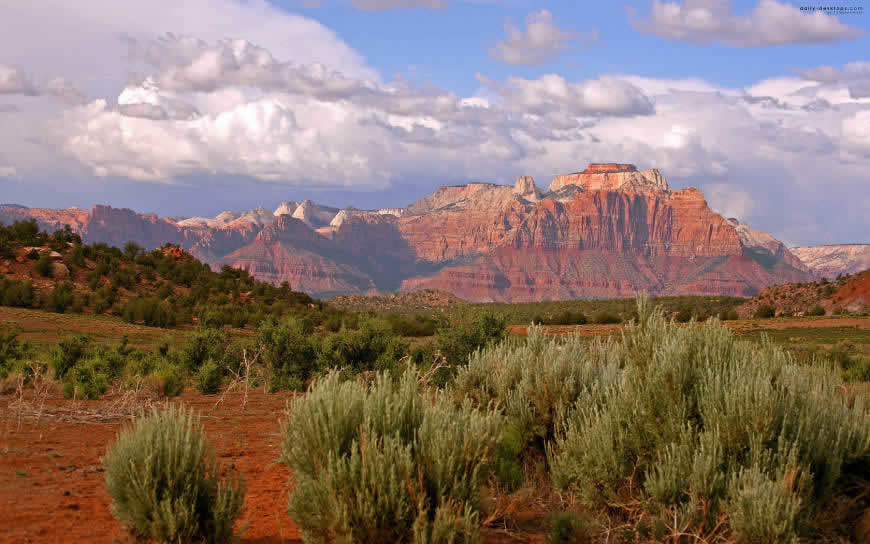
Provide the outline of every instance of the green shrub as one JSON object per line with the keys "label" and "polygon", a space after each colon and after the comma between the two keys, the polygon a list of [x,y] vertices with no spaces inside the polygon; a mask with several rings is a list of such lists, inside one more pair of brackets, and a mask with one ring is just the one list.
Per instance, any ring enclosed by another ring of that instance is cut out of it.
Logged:
{"label": "green shrub", "polygon": [[34,291],[32,281],[28,280],[17,280],[4,278],[0,278],[0,303],[6,306],[21,307],[29,307],[33,305],[34,297]]}
{"label": "green shrub", "polygon": [[93,355],[88,357],[69,369],[65,376],[62,390],[65,398],[69,398],[95,400],[100,398],[105,392],[109,385],[109,380],[103,360],[98,356]]}
{"label": "green shrub", "polygon": [[371,387],[357,381],[342,381],[335,372],[315,383],[307,395],[292,399],[283,424],[281,458],[293,471],[296,483],[289,500],[289,512],[308,542],[405,542],[424,543],[473,542],[478,539],[480,489],[489,473],[488,466],[501,438],[502,420],[497,415],[479,412],[467,404],[458,406],[441,398],[423,400],[417,381],[418,375],[409,369],[396,384],[386,374],[380,374]]}
{"label": "green shrub", "polygon": [[58,313],[63,313],[73,304],[74,298],[72,283],[64,282],[55,285],[53,289],[44,298],[41,305],[47,310]]}
{"label": "green shrub", "polygon": [[467,364],[469,356],[476,351],[488,345],[494,344],[502,340],[506,335],[506,317],[486,312],[478,314],[471,318],[457,319],[440,328],[435,339],[437,348],[450,365],[455,368]]}
{"label": "green shrub", "polygon": [[52,275],[53,261],[48,252],[43,252],[34,263],[34,271],[39,275],[46,278],[50,278]]}
{"label": "green shrub", "polygon": [[56,379],[61,380],[66,376],[67,372],[77,364],[89,351],[91,345],[91,341],[89,337],[82,335],[72,335],[67,337],[60,341],[56,347],[51,351],[50,360]]}
{"label": "green shrub", "polygon": [[336,369],[345,368],[354,373],[366,371],[381,371],[388,370],[395,373],[399,370],[398,362],[409,353],[409,345],[407,341],[394,335],[391,326],[382,319],[371,317],[362,317],[356,330],[343,329],[337,333],[331,334],[324,339],[319,354],[319,363],[322,367]]}
{"label": "green shrub", "polygon": [[264,320],[257,329],[257,343],[261,351],[261,356],[268,374],[267,379],[271,390],[304,390],[306,384],[321,367],[318,360],[319,338],[313,335],[313,325],[310,320],[294,317],[276,324],[271,320]]}
{"label": "green shrub", "polygon": [[543,453],[545,444],[554,437],[558,426],[563,422],[566,413],[580,399],[596,398],[618,378],[616,349],[605,347],[611,345],[611,340],[594,339],[595,349],[588,349],[587,344],[580,336],[571,336],[561,340],[554,340],[545,336],[539,327],[531,326],[525,339],[516,344],[505,342],[493,345],[471,355],[468,366],[458,369],[453,388],[460,397],[470,399],[481,409],[494,403],[520,433],[524,450],[527,444],[534,442],[539,453]]}
{"label": "green shrub", "polygon": [[622,319],[617,315],[611,312],[605,311],[600,311],[593,315],[592,319],[593,323],[600,324],[617,324],[622,322]]}
{"label": "green shrub", "polygon": [[159,361],[153,370],[147,374],[145,381],[147,385],[161,397],[171,397],[180,395],[184,389],[184,370],[177,365],[164,359]]}
{"label": "green shrub", "polygon": [[138,536],[163,542],[184,543],[201,542],[216,543],[233,541],[233,527],[242,512],[245,488],[240,476],[232,473],[222,477],[223,469],[216,460],[214,451],[204,436],[199,419],[191,411],[169,405],[138,419],[122,431],[103,459],[107,491],[112,500],[111,509],[116,518]]}
{"label": "green shrub", "polygon": [[17,331],[8,329],[4,326],[0,328],[0,378],[5,378],[9,373],[14,363],[22,359],[25,355],[27,351],[27,346],[18,340],[18,335]]}
{"label": "green shrub", "polygon": [[674,320],[678,322],[683,323],[690,321],[692,317],[692,310],[689,306],[685,306],[678,311],[674,317]]}
{"label": "green shrub", "polygon": [[523,478],[522,454],[525,444],[525,440],[519,428],[510,424],[505,427],[502,440],[496,456],[493,461],[493,473],[501,485],[505,486],[509,490],[516,490],[522,484]]}
{"label": "green shrub", "polygon": [[[666,321],[659,310],[653,311],[643,299],[639,305],[640,323],[628,325],[621,340],[598,355],[603,373],[616,372],[619,379],[579,395],[573,411],[568,412],[550,450],[551,475],[556,488],[574,490],[584,503],[594,506],[624,504],[628,495],[651,515],[671,519],[671,524],[703,534],[727,516],[730,531],[738,542],[787,542],[814,534],[819,512],[826,511],[843,519],[854,519],[864,507],[859,500],[841,496],[870,471],[870,414],[862,398],[842,394],[838,373],[823,364],[800,365],[766,339],[759,344],[736,340],[728,329],[715,323],[700,327],[681,327]],[[591,344],[590,352],[601,351],[603,344]]]}
{"label": "green shrub", "polygon": [[826,312],[825,308],[819,304],[816,304],[807,309],[805,313],[806,316],[825,316]]}
{"label": "green shrub", "polygon": [[148,326],[161,327],[174,327],[176,323],[174,313],[170,306],[158,298],[153,296],[143,296],[131,300],[122,308],[122,318],[126,321],[132,323],[142,323]]}
{"label": "green shrub", "polygon": [[393,331],[397,335],[407,337],[422,337],[434,335],[438,326],[438,321],[431,317],[419,314],[408,316],[392,313],[388,313],[382,316],[390,325]]}
{"label": "green shrub", "polygon": [[194,376],[194,382],[196,390],[204,394],[213,394],[219,391],[223,383],[224,375],[222,368],[213,360],[209,360],[199,368]]}
{"label": "green shrub", "polygon": [[734,320],[740,319],[736,310],[731,309],[729,310],[724,310],[720,311],[718,317],[721,321]]}
{"label": "green shrub", "polygon": [[771,318],[775,317],[776,310],[775,310],[774,306],[768,304],[764,304],[759,306],[754,313],[754,318]]}
{"label": "green shrub", "polygon": [[548,540],[548,544],[568,544],[586,541],[590,539],[591,534],[589,522],[584,518],[570,512],[559,512],[552,515],[550,522],[550,535]]}
{"label": "green shrub", "polygon": [[195,371],[203,364],[210,359],[219,364],[224,364],[225,347],[230,343],[226,333],[223,329],[207,328],[201,328],[186,338],[181,350],[180,359],[181,363],[190,370]]}

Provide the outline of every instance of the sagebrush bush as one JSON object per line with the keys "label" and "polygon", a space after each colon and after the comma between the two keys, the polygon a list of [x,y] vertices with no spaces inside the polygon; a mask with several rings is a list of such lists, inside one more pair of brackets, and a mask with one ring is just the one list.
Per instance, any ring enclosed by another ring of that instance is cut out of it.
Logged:
{"label": "sagebrush bush", "polygon": [[163,542],[182,543],[202,542],[215,543],[233,541],[234,526],[242,511],[245,489],[242,479],[232,471],[222,476],[223,469],[216,460],[214,451],[204,436],[198,417],[184,408],[168,405],[138,419],[122,431],[103,459],[107,489],[112,501],[111,509],[116,518],[138,536]]}
{"label": "sagebrush bush", "polygon": [[489,464],[500,442],[503,419],[496,414],[477,411],[468,404],[458,406],[441,398],[424,398],[418,386],[416,373],[409,370],[396,382],[381,373],[370,386],[358,381],[342,381],[337,373],[332,373],[316,382],[307,395],[291,400],[282,429],[281,459],[294,471],[295,485],[289,500],[289,511],[308,542],[412,542],[417,543],[476,542],[479,537],[479,490],[489,473]]}
{"label": "sagebrush bush", "polygon": [[460,397],[470,399],[482,409],[493,403],[518,430],[524,445],[535,440],[541,453],[546,441],[552,439],[558,426],[580,397],[586,400],[602,396],[606,388],[617,380],[618,370],[611,340],[595,339],[595,349],[588,349],[585,341],[579,335],[556,340],[545,337],[540,327],[530,326],[525,340],[517,344],[503,342],[474,353],[470,356],[468,365],[458,369],[453,387]]}
{"label": "sagebrush bush", "polygon": [[[552,478],[556,487],[574,490],[586,504],[615,506],[627,499],[639,500],[649,512],[699,534],[715,530],[720,515],[726,515],[731,534],[739,542],[786,542],[812,534],[820,511],[853,519],[864,508],[860,498],[851,503],[838,497],[870,472],[870,420],[862,397],[843,395],[839,374],[824,364],[799,366],[782,350],[764,340],[760,345],[736,340],[728,329],[715,323],[696,327],[681,327],[669,322],[643,298],[639,305],[639,323],[627,327],[620,342],[606,349],[613,358],[601,358],[608,372],[617,372],[619,377],[605,387],[582,393],[564,421],[564,432],[558,433],[551,449]],[[602,344],[592,345],[590,351],[600,351]]]}

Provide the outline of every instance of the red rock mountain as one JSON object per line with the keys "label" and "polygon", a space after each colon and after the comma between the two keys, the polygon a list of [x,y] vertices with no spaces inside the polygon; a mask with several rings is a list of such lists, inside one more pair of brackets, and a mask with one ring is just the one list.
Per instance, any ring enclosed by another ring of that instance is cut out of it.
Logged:
{"label": "red rock mountain", "polygon": [[69,223],[89,241],[105,241],[119,246],[131,239],[149,248],[170,242],[180,245],[215,267],[226,265],[247,269],[259,278],[276,283],[286,281],[294,288],[319,296],[343,294],[375,294],[423,288],[440,289],[472,301],[528,301],[569,298],[630,296],[642,290],[657,295],[704,294],[750,296],[768,284],[809,280],[809,270],[785,246],[768,234],[713,213],[698,189],[671,190],[663,176],[655,169],[641,171],[627,164],[592,164],[582,172],[554,177],[547,191],[540,190],[529,176],[520,176],[514,186],[479,183],[444,187],[403,209],[366,210],[329,208],[310,202],[284,202],[273,214],[261,208],[244,213],[226,212],[215,218],[191,218],[177,221],[98,205],[89,213],[78,210],[34,210],[0,206],[0,222],[32,216],[47,228]]}

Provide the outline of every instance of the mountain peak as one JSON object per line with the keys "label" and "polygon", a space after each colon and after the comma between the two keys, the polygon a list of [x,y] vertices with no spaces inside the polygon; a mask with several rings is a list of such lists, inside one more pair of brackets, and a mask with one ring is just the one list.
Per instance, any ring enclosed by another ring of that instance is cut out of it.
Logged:
{"label": "mountain peak", "polygon": [[591,163],[581,172],[554,176],[549,188],[550,192],[558,191],[568,186],[575,185],[586,191],[609,190],[641,190],[666,191],[670,190],[666,180],[657,169],[638,171],[635,165],[631,164],[611,163]]}

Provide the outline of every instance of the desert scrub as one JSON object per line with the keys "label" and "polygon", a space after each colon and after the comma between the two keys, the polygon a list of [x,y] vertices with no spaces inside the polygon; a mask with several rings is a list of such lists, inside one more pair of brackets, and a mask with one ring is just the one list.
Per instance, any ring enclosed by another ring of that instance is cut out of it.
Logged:
{"label": "desert scrub", "polygon": [[221,477],[223,470],[216,460],[214,451],[205,437],[198,417],[185,408],[166,405],[140,418],[122,431],[103,459],[107,489],[112,501],[111,509],[115,517],[139,537],[174,543],[202,542],[215,543],[233,541],[234,525],[242,510],[245,488],[241,478],[233,473]]}
{"label": "desert scrub", "polygon": [[289,501],[289,511],[308,542],[412,542],[416,543],[475,542],[479,539],[479,490],[489,474],[489,464],[499,445],[503,420],[498,414],[481,412],[466,404],[459,407],[439,396],[423,396],[416,372],[406,371],[396,383],[383,373],[370,385],[357,381],[342,381],[335,371],[314,383],[308,394],[291,400],[282,428],[281,460],[290,466],[296,479]]}
{"label": "desert scrub", "polygon": [[599,402],[605,391],[619,376],[617,349],[612,339],[594,339],[592,349],[579,335],[556,340],[545,337],[540,326],[529,326],[526,338],[518,343],[503,342],[474,353],[470,356],[468,365],[457,370],[453,390],[460,399],[471,399],[476,406],[483,408],[493,405],[506,416],[511,426],[519,432],[523,447],[534,445],[538,453],[543,453],[546,444],[554,435],[558,426],[563,423],[565,415],[581,397],[585,402]]}
{"label": "desert scrub", "polygon": [[628,325],[620,341],[612,347],[621,375],[606,388],[579,395],[575,409],[565,416],[564,431],[557,434],[551,449],[551,474],[555,487],[574,491],[586,505],[613,508],[630,504],[635,515],[639,504],[646,514],[666,523],[670,531],[684,530],[701,535],[724,532],[739,543],[793,542],[822,532],[820,519],[846,533],[867,506],[860,483],[870,470],[870,422],[863,396],[845,395],[838,372],[826,364],[797,365],[788,354],[765,339],[759,345],[736,340],[728,329],[716,323],[699,326],[679,326],[665,320],[660,310],[651,308],[644,298],[639,303],[639,323]]}

